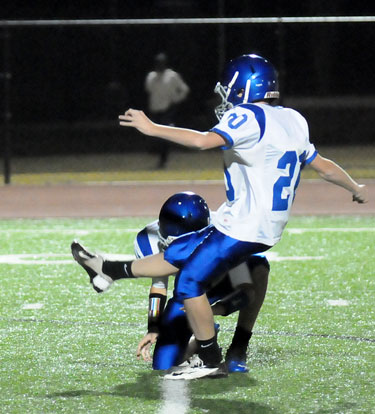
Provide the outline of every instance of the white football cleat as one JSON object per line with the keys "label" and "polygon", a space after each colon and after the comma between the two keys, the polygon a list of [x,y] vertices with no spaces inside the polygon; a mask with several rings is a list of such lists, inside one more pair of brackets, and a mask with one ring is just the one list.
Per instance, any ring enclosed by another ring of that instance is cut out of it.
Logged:
{"label": "white football cleat", "polygon": [[90,282],[95,290],[99,293],[101,293],[109,289],[114,280],[109,276],[103,273],[102,269],[104,260],[102,256],[98,254],[91,253],[85,248],[76,240],[71,244],[71,250],[74,258],[86,271],[90,278]]}
{"label": "white football cleat", "polygon": [[190,380],[204,378],[223,378],[228,376],[228,372],[225,363],[221,363],[214,367],[210,367],[206,366],[200,358],[197,356],[188,361],[188,363],[184,363],[176,367],[172,367],[169,371],[164,377],[165,380]]}

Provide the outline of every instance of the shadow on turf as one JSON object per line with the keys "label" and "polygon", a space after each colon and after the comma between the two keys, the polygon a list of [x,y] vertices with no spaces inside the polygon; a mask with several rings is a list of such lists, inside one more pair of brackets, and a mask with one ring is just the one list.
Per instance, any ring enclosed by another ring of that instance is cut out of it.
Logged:
{"label": "shadow on turf", "polygon": [[349,403],[338,403],[336,407],[337,408],[329,409],[320,409],[312,414],[337,414],[348,413],[346,414],[354,413],[356,408],[359,408],[355,405],[357,404]]}
{"label": "shadow on turf", "polygon": [[[277,411],[266,405],[262,405],[251,401],[250,388],[257,386],[257,381],[246,374],[232,374],[228,378],[218,379],[204,379],[188,382],[172,381],[172,383],[186,386],[187,394],[185,397],[186,409],[192,410],[197,409],[205,410],[205,412],[218,414],[231,412],[238,414],[245,413],[260,414],[277,413]],[[112,390],[107,391],[89,390],[73,390],[50,394],[47,395],[48,398],[73,398],[87,396],[112,396],[143,400],[144,401],[152,401],[165,403],[165,388],[160,373],[154,372],[141,374],[135,382],[126,383],[115,386]],[[247,393],[243,401],[226,399],[217,397],[233,391],[237,394]]]}

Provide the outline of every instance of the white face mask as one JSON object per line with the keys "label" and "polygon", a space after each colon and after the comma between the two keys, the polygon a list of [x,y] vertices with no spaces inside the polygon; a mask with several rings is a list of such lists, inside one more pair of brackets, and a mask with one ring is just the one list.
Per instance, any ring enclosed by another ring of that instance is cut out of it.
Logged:
{"label": "white face mask", "polygon": [[214,92],[220,95],[222,102],[215,109],[215,114],[219,121],[220,121],[226,111],[227,111],[233,107],[232,103],[228,102],[227,98],[230,92],[230,90],[227,86],[223,86],[220,82],[218,82],[215,87]]}
{"label": "white face mask", "polygon": [[166,238],[165,238],[161,235],[159,231],[158,230],[159,243],[159,247],[161,251],[163,251],[178,237],[174,236],[169,236]]}

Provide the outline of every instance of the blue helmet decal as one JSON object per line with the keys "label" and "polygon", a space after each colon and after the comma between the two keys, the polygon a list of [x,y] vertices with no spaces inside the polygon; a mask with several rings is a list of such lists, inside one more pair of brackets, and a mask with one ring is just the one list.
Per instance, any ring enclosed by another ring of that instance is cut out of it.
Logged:
{"label": "blue helmet decal", "polygon": [[166,240],[169,238],[170,240],[187,233],[199,230],[205,227],[209,224],[210,216],[209,209],[204,199],[200,196],[192,192],[183,192],[172,195],[163,205],[159,214],[159,237]]}
{"label": "blue helmet decal", "polygon": [[266,99],[270,99],[279,98],[278,83],[278,76],[276,70],[270,62],[263,57],[253,54],[243,55],[232,60],[226,66],[223,74],[222,83],[218,82],[215,88],[215,92],[221,96],[223,102],[214,110],[219,120],[227,110],[241,103],[250,103]]}

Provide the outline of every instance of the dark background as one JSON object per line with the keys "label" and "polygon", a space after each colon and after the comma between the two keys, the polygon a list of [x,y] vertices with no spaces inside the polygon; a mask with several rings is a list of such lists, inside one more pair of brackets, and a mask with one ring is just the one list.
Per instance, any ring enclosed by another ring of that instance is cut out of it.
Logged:
{"label": "dark background", "polygon": [[371,0],[356,1],[348,0],[332,0],[328,2],[324,0],[308,0],[304,1],[288,0],[271,0],[266,2],[246,0],[213,0],[209,1],[193,0],[111,0],[95,2],[91,0],[79,1],[67,0],[63,2],[56,0],[39,1],[27,0],[2,1],[1,19],[70,19],[93,18],[150,18],[173,17],[211,17],[218,16],[221,10],[226,17],[295,16],[316,16],[343,15],[362,16],[374,14],[375,6]]}
{"label": "dark background", "polygon": [[[129,107],[146,109],[146,97],[143,87],[146,73],[152,69],[154,55],[162,50],[168,54],[172,68],[180,72],[191,88],[190,98],[180,109],[177,124],[206,130],[214,125],[213,107],[217,104],[212,90],[220,76],[222,59],[228,59],[244,53],[257,53],[270,59],[279,70],[281,80],[282,104],[293,106],[309,119],[312,136],[316,144],[373,144],[372,121],[375,106],[374,57],[375,23],[308,23],[304,24],[180,25],[84,26],[9,27],[9,57],[6,63],[3,53],[0,60],[2,70],[7,62],[12,76],[9,96],[12,136],[12,154],[21,156],[41,154],[83,152],[108,152],[147,149],[147,139],[143,138],[129,146],[129,142],[119,138],[117,115]],[[75,19],[219,17],[374,15],[375,6],[373,1],[329,1],[227,1],[169,0],[125,1],[113,0],[96,3],[91,1],[59,2],[18,1],[4,2],[0,11],[2,20],[32,19]],[[5,113],[4,92],[0,112]]]}

